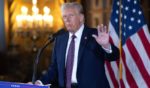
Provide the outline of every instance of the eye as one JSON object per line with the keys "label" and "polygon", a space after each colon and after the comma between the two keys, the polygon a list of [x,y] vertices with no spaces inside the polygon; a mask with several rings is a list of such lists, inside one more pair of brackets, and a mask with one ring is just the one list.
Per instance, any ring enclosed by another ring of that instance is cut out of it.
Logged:
{"label": "eye", "polygon": [[69,17],[73,17],[75,15],[72,14],[70,15],[69,16]]}
{"label": "eye", "polygon": [[63,19],[66,19],[68,17],[65,15],[64,14]]}

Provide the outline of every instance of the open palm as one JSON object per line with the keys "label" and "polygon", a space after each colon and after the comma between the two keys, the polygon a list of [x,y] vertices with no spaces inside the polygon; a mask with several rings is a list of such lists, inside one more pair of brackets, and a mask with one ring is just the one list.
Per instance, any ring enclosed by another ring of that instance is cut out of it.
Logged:
{"label": "open palm", "polygon": [[101,25],[97,27],[97,29],[98,35],[94,35],[96,34],[92,35],[95,39],[99,45],[103,46],[104,48],[108,48],[110,46],[109,41],[109,35],[108,30],[106,26]]}

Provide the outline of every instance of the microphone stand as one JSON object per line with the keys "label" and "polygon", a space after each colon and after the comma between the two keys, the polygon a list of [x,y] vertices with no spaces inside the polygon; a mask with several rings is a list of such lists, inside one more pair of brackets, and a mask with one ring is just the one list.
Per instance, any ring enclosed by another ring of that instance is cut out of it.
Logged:
{"label": "microphone stand", "polygon": [[43,47],[39,49],[34,63],[33,69],[32,82],[34,84],[35,84],[37,72],[37,66],[41,55],[44,50],[48,45],[54,41],[54,40],[53,36],[50,36]]}

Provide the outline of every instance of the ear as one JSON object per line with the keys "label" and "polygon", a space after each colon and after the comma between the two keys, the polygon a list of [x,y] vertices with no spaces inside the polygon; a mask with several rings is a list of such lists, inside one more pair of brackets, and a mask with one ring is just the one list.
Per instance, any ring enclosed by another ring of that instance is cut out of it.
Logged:
{"label": "ear", "polygon": [[82,14],[80,14],[80,22],[84,22],[84,15]]}

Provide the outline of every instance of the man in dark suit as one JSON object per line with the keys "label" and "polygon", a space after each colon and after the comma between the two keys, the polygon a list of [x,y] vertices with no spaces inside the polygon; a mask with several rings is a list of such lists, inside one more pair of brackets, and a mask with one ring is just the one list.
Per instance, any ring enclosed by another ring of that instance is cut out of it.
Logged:
{"label": "man in dark suit", "polygon": [[60,35],[56,37],[52,58],[52,63],[48,70],[48,71],[41,80],[36,82],[36,84],[42,83],[44,84],[48,84],[52,82],[52,81],[56,81],[58,83],[59,87],[60,88],[108,88],[110,87],[105,73],[104,64],[105,60],[112,61],[113,61],[119,58],[119,50],[115,46],[110,43],[109,42],[109,35],[108,30],[105,25],[104,27],[103,25],[98,26],[97,30],[93,28],[89,28],[85,25],[84,24],[84,18],[83,9],[81,5],[77,3],[73,2],[71,3],[67,3],[63,4],[61,10],[62,12],[62,16],[67,30],[67,32]]}

